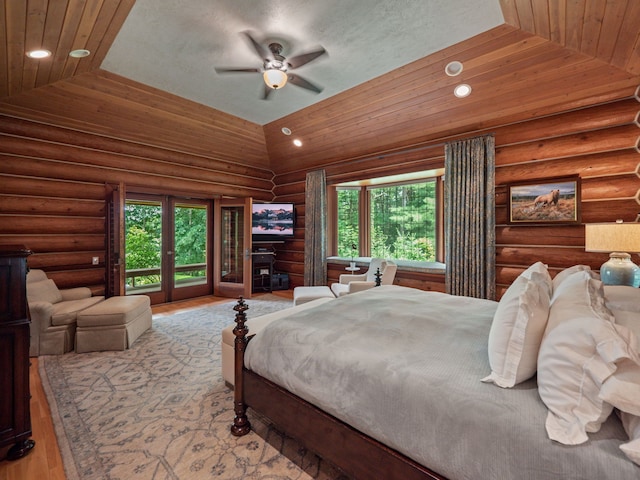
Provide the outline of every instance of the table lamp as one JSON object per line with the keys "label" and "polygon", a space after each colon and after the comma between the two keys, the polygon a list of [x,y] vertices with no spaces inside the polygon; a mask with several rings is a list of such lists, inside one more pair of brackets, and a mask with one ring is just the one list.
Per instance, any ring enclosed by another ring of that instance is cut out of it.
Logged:
{"label": "table lamp", "polygon": [[600,274],[602,282],[606,285],[619,285],[640,286],[640,268],[632,262],[630,254],[625,252],[640,253],[640,223],[635,222],[625,223],[619,220],[614,223],[585,224],[585,250],[589,252],[610,252],[610,259],[600,267]]}

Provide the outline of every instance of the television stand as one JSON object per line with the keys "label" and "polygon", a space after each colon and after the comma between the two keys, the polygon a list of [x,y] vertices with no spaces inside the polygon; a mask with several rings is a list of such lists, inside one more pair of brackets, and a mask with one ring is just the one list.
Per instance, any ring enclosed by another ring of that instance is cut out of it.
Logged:
{"label": "television stand", "polygon": [[273,268],[275,261],[275,253],[272,248],[256,247],[254,245],[252,255],[252,292],[272,292],[272,282]]}

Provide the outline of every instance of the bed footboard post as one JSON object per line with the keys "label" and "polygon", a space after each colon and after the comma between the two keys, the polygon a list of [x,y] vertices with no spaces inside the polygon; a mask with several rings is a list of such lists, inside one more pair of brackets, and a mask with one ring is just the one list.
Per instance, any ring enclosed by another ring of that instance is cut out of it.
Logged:
{"label": "bed footboard post", "polygon": [[381,285],[381,279],[382,275],[380,271],[380,268],[378,267],[374,275],[375,279],[375,285],[376,287]]}
{"label": "bed footboard post", "polygon": [[251,426],[246,414],[247,407],[244,402],[244,389],[243,378],[244,356],[247,340],[248,327],[245,325],[246,319],[245,311],[249,308],[241,296],[233,309],[237,312],[235,318],[236,325],[233,331],[235,336],[234,347],[235,356],[234,359],[234,408],[235,416],[232,425],[230,429],[232,434],[236,436],[243,436],[250,432]]}

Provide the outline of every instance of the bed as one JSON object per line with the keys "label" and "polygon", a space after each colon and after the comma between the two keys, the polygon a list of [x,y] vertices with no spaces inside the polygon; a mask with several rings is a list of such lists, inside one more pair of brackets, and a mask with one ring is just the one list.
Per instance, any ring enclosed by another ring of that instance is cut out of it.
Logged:
{"label": "bed", "polygon": [[[565,285],[555,285],[541,264],[524,272],[499,302],[429,292],[390,285],[338,298],[298,313],[291,309],[253,336],[248,335],[245,312],[249,307],[242,299],[236,304],[234,422],[231,433],[241,436],[251,430],[246,412],[249,407],[354,478],[407,479],[608,479],[639,479],[640,468],[633,460],[637,454],[633,428],[638,427],[640,366],[635,335],[629,327],[604,325],[602,333],[585,335],[585,342],[605,343],[600,336],[615,337],[616,353],[607,352],[608,374],[599,366],[590,375],[597,397],[608,388],[607,401],[594,400],[596,412],[588,412],[576,422],[571,411],[592,408],[582,403],[563,412],[558,403],[574,401],[575,393],[557,392],[553,386],[574,370],[584,376],[585,365],[574,368],[576,346],[564,350],[562,334],[582,338],[567,328],[566,311],[581,322],[598,322],[595,331],[607,322],[608,308],[594,299],[596,294],[603,295],[602,285],[586,267],[564,273]],[[635,325],[639,312],[625,311],[625,322]],[[584,378],[573,381],[583,388]],[[509,320],[498,328],[499,318]],[[519,357],[514,363],[514,343]],[[589,394],[579,391],[582,400]]]}

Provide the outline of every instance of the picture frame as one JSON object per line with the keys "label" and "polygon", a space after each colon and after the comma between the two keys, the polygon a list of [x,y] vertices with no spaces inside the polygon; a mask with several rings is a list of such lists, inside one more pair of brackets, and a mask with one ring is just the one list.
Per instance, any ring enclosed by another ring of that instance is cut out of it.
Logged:
{"label": "picture frame", "polygon": [[508,203],[508,224],[580,224],[581,185],[579,176],[568,176],[545,179],[538,179],[524,182],[512,183],[507,185]]}

